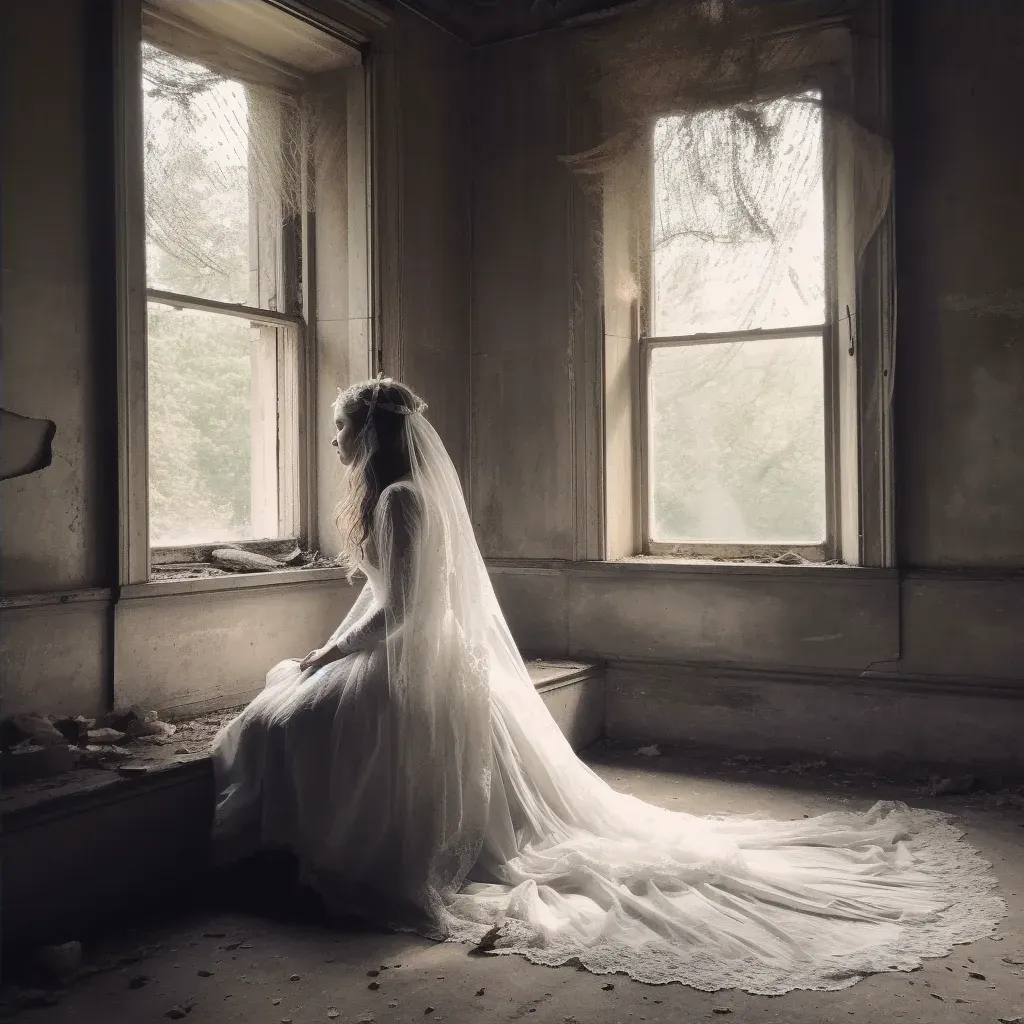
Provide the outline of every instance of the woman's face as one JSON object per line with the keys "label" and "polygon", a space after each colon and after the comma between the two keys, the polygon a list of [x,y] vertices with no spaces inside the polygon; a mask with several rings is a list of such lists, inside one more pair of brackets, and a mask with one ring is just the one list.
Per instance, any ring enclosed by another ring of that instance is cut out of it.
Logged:
{"label": "woman's face", "polygon": [[352,464],[355,458],[355,450],[356,436],[350,422],[343,412],[339,412],[336,417],[335,424],[336,433],[332,443],[338,451],[339,457],[343,465],[348,466]]}

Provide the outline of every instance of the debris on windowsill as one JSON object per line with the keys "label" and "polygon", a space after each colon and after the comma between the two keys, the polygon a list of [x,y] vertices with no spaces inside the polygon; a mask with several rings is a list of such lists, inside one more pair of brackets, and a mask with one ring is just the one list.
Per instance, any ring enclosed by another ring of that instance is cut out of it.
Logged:
{"label": "debris on windowsill", "polygon": [[794,551],[786,551],[770,559],[771,564],[786,565],[803,565],[812,564],[807,558]]}
{"label": "debris on windowsill", "polygon": [[269,572],[291,569],[305,570],[342,567],[338,559],[322,555],[317,551],[304,551],[297,547],[283,555],[274,557],[240,548],[225,547],[212,550],[205,561],[171,562],[153,565],[151,569],[152,580],[171,581],[229,576],[240,573]]}
{"label": "debris on windowsill", "polygon": [[629,563],[706,565],[706,564],[743,566],[754,565],[767,566],[771,565],[788,566],[827,567],[838,567],[844,564],[840,559],[809,559],[795,551],[788,551],[777,554],[723,555],[701,555],[653,554],[635,555],[618,560]]}
{"label": "debris on windowsill", "polygon": [[260,572],[275,571],[284,567],[290,567],[292,563],[283,559],[279,560],[266,555],[238,548],[225,547],[212,550],[210,557],[212,564],[216,567],[234,572]]}
{"label": "debris on windowsill", "polygon": [[661,756],[661,749],[656,745],[648,745],[635,750],[637,755],[649,757],[657,757]]}

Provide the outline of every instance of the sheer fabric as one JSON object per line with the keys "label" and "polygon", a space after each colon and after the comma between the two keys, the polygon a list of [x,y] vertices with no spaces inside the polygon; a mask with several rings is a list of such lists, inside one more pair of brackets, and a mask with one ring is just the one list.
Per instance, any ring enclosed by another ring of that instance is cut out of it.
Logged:
{"label": "sheer fabric", "polygon": [[274,845],[297,853],[306,879],[337,911],[361,913],[380,923],[450,940],[478,941],[490,931],[495,953],[516,953],[547,966],[575,962],[596,973],[622,972],[651,984],[678,981],[707,991],[731,987],[762,994],[847,987],[869,972],[914,969],[922,959],[989,934],[1006,910],[986,865],[943,814],[882,802],[865,813],[834,813],[791,822],[744,817],[703,818],[655,807],[612,789],[576,757],[537,693],[505,623],[479,552],[454,468],[431,425],[419,413],[406,419],[412,473],[380,496],[362,595],[334,635],[346,657],[321,669],[302,673],[294,660],[274,667],[260,696],[221,732],[213,746],[219,796],[214,837],[222,859]]}

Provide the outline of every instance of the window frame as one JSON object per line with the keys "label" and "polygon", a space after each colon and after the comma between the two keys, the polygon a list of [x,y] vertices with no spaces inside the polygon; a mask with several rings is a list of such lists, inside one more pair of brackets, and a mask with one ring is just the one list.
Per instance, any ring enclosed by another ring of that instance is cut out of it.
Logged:
{"label": "window frame", "polygon": [[[801,551],[798,545],[649,545],[646,470],[646,350],[649,277],[641,276],[638,293],[625,293],[621,282],[645,263],[643,247],[649,245],[652,205],[648,132],[634,149],[621,181],[642,183],[630,199],[620,199],[614,178],[603,202],[604,268],[603,298],[602,421],[601,537],[596,557],[603,560],[635,559],[690,561],[711,566],[733,562],[775,563],[781,571],[815,557],[832,565],[888,567],[894,563],[891,381],[894,331],[892,200],[858,259],[852,227],[857,209],[856,156],[847,133],[828,117],[824,123],[823,152],[825,180],[835,183],[826,197],[826,285],[831,301],[826,311],[826,358],[832,360],[833,403],[826,411],[827,442],[834,462],[826,478],[827,500],[831,505],[829,546],[819,551]],[[751,99],[763,99],[815,89],[828,108],[887,139],[890,122],[888,14],[883,6],[869,0],[848,26],[852,45],[849,63],[826,65],[789,77]],[[779,558],[793,551],[799,558]]]}
{"label": "window frame", "polygon": [[[826,118],[822,119],[822,154],[825,318],[822,323],[780,328],[699,332],[690,335],[662,336],[650,333],[654,295],[653,222],[654,198],[652,137],[656,121],[669,112],[651,120],[637,156],[642,162],[637,266],[647,269],[641,277],[637,321],[638,390],[635,423],[636,478],[638,487],[639,547],[642,556],[699,560],[739,560],[772,561],[793,553],[808,562],[834,562],[840,559],[840,475],[843,471],[839,451],[836,405],[839,388],[836,343],[836,209],[835,154]],[[691,541],[656,541],[652,535],[652,447],[649,416],[649,399],[651,383],[651,354],[654,349],[747,341],[810,337],[819,334],[822,347],[825,498],[825,538],[818,544],[759,543]],[[813,90],[820,93],[822,105],[834,102],[837,88],[828,77],[819,74],[803,81],[799,86],[751,97],[747,102],[757,102]]]}
{"label": "window frame", "polygon": [[[308,211],[282,225],[277,273],[283,294],[291,293],[280,311],[148,288],[146,276],[142,66],[143,0],[115,0],[113,25],[115,204],[118,376],[118,581],[120,586],[166,587],[166,582],[152,575],[152,566],[176,562],[184,553],[206,555],[216,547],[233,546],[259,551],[293,545],[316,548],[320,515],[317,477],[321,443],[317,409],[323,400],[318,390],[316,368],[321,357],[316,310],[316,215]],[[290,332],[297,356],[287,368],[277,359],[279,409],[289,405],[279,416],[295,424],[293,429],[278,434],[278,516],[294,524],[285,537],[150,548],[148,477],[148,302],[230,315],[275,329],[280,353],[282,332]],[[380,62],[368,60],[370,45],[387,39],[393,25],[392,14],[370,0],[266,0],[271,4],[361,52],[359,111],[349,128],[363,137],[352,140],[366,159],[363,176],[367,252],[348,267],[350,288],[361,273],[366,279],[358,289],[368,301],[365,364],[355,371],[364,374],[378,361],[381,344],[376,285],[380,258],[375,197],[378,174],[376,163],[378,97],[374,82],[381,76]],[[301,288],[286,255],[292,251],[303,265]],[[274,583],[275,573],[255,576],[260,585]],[[238,574],[237,585],[251,585],[249,574]]]}

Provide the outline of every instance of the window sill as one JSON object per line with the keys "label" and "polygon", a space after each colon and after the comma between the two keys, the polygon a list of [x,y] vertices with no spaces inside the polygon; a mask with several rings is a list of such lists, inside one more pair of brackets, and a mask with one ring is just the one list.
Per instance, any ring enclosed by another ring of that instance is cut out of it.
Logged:
{"label": "window sill", "polygon": [[787,579],[834,580],[838,577],[851,580],[886,579],[898,577],[896,569],[858,566],[840,563],[807,562],[796,564],[735,560],[716,560],[677,556],[634,556],[611,561],[578,563],[577,571],[587,574],[606,575],[658,575],[728,577],[753,577]]}
{"label": "window sill", "polygon": [[748,578],[833,581],[840,577],[846,581],[862,581],[898,578],[898,570],[890,568],[866,567],[843,564],[808,563],[793,565],[760,562],[724,561],[675,557],[633,556],[614,560],[575,561],[535,559],[489,559],[486,563],[489,570],[498,573],[560,574],[623,579],[637,577],[653,578],[662,577]]}
{"label": "window sill", "polygon": [[156,580],[123,586],[120,592],[120,600],[128,600],[224,591],[259,590],[269,587],[294,586],[318,583],[347,583],[347,575],[344,569],[333,567],[318,569],[293,569],[285,568],[276,571],[255,573],[240,573],[236,575],[174,580]]}

